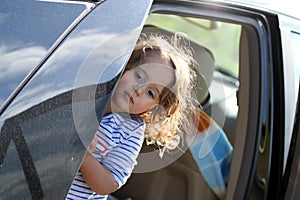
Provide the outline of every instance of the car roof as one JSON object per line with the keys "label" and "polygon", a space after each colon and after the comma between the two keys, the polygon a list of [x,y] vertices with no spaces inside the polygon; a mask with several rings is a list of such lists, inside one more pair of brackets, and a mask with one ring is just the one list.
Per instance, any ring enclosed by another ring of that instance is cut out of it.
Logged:
{"label": "car roof", "polygon": [[297,0],[274,0],[270,1],[262,0],[213,0],[218,2],[242,5],[256,9],[264,10],[265,11],[270,12],[274,12],[278,14],[285,15],[290,17],[295,18],[300,20],[300,16],[298,4]]}

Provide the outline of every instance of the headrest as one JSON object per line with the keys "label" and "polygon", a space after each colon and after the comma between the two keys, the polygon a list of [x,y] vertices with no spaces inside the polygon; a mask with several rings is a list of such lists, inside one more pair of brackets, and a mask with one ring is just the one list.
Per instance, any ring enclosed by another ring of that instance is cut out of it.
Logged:
{"label": "headrest", "polygon": [[[203,46],[196,43],[190,40],[190,45],[192,48],[194,52],[194,57],[198,64],[198,65],[195,66],[195,70],[197,74],[196,86],[195,86],[194,90],[196,97],[197,95],[198,100],[201,104],[205,103],[209,97],[209,88],[211,84],[215,68],[215,64],[214,57],[211,51]],[[169,37],[173,35],[173,33],[155,26],[145,26],[142,31],[142,33],[159,33]]]}

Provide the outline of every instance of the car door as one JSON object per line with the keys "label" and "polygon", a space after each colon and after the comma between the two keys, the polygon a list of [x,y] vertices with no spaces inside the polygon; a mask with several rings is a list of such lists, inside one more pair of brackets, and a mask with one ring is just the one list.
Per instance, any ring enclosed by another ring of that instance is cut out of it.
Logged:
{"label": "car door", "polygon": [[[20,1],[13,3],[7,0],[5,5],[8,21],[13,12],[16,16],[24,17],[24,21],[33,20],[22,28],[28,30],[32,28],[32,33],[40,32],[34,36],[41,40],[47,40],[51,35],[51,29],[55,29],[69,12],[79,9],[64,26],[60,28],[38,59],[28,65],[29,69],[22,74],[21,81],[13,82],[15,86],[3,99],[0,120],[0,193],[1,199],[64,199],[86,151],[87,147],[92,139],[106,105],[109,100],[115,85],[136,42],[151,5],[151,1],[131,1],[127,3],[118,0],[116,1],[74,1]],[[42,8],[50,13],[50,9],[55,6],[60,8],[59,12],[48,15],[41,26],[37,26],[33,19],[45,17],[37,8]],[[13,41],[23,34],[13,34],[0,30],[7,40]],[[4,80],[10,77],[5,75],[1,80],[1,90],[4,91],[8,86]],[[22,25],[17,19],[10,24],[11,30]],[[36,18],[26,18],[30,15],[22,13],[31,11],[35,13]],[[20,57],[15,56],[13,61],[26,63]],[[35,46],[34,40],[28,46]],[[5,60],[2,53],[0,59]],[[47,17],[51,19],[48,24]]]}

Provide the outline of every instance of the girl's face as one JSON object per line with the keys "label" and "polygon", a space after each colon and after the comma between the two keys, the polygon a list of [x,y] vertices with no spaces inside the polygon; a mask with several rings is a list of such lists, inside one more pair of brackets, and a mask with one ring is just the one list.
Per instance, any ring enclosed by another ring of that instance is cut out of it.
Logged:
{"label": "girl's face", "polygon": [[151,57],[148,57],[145,63],[125,72],[122,77],[113,95],[111,102],[111,110],[114,112],[127,112],[131,114],[140,114],[147,111],[159,103],[159,98],[161,93],[163,89],[175,81],[174,69],[170,67],[170,63],[165,59],[161,58],[161,55],[156,54]]}

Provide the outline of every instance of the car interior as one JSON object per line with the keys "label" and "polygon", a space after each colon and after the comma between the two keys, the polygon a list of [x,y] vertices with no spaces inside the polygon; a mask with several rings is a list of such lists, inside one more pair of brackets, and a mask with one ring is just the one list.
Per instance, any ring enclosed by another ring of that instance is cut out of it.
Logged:
{"label": "car interior", "polygon": [[[168,154],[162,158],[158,158],[152,157],[152,162],[163,163],[170,157],[175,157],[175,161],[163,165],[156,170],[143,171],[135,170],[125,185],[115,192],[110,198],[127,199],[144,199],[146,200],[159,199],[163,200],[168,199],[219,199],[218,195],[210,187],[199,169],[195,160],[188,147],[184,144],[181,151],[180,150],[172,152],[171,155]],[[197,66],[196,72],[198,76],[196,87],[194,89],[196,96],[201,104],[202,109],[214,120],[221,126],[231,144],[234,145],[234,137],[237,115],[237,105],[236,96],[238,89],[238,79],[223,71],[218,69],[216,65],[214,56],[212,51],[206,47],[198,44],[190,40],[190,44],[194,51],[195,58],[199,65]],[[169,36],[173,33],[156,25],[145,25],[141,33],[151,32],[160,33]],[[144,144],[142,148],[141,154],[158,150],[153,146]],[[138,170],[140,165],[144,166],[142,160],[139,155],[137,168]]]}

